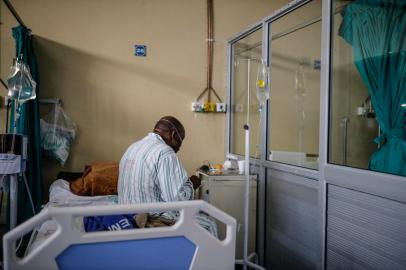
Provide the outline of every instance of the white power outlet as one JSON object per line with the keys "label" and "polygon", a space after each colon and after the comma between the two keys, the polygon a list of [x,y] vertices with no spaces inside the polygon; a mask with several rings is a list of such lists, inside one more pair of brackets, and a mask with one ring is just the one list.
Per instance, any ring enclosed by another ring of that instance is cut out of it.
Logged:
{"label": "white power outlet", "polygon": [[202,108],[203,104],[198,102],[192,102],[192,112],[201,112],[202,110]]}
{"label": "white power outlet", "polygon": [[226,112],[226,104],[224,103],[216,103],[216,112]]}

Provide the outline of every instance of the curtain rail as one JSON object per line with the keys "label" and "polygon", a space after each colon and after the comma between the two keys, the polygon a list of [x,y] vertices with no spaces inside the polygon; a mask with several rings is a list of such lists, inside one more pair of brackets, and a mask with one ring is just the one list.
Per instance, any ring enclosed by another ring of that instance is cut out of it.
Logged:
{"label": "curtain rail", "polygon": [[8,89],[7,84],[2,80],[4,79],[0,78],[1,84],[7,89]]}
{"label": "curtain rail", "polygon": [[9,0],[3,0],[3,1],[16,20],[17,20],[19,24],[27,28],[28,28],[24,23],[20,16],[19,16],[17,12],[14,8],[12,4],[11,4]]}

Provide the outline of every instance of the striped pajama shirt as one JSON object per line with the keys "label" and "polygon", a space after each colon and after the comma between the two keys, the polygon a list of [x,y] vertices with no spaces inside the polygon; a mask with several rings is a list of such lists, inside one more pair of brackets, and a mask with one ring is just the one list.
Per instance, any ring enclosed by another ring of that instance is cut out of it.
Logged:
{"label": "striped pajama shirt", "polygon": [[[121,204],[130,204],[160,202],[183,201],[193,199],[194,195],[193,185],[189,180],[187,173],[173,149],[167,145],[160,135],[150,132],[147,136],[131,145],[124,154],[119,165],[118,194],[118,202]],[[213,220],[208,217],[200,214],[197,218],[197,222],[210,231],[212,234],[217,235],[217,229]],[[161,214],[170,219],[176,219],[177,215],[175,212],[166,212],[153,214]]]}

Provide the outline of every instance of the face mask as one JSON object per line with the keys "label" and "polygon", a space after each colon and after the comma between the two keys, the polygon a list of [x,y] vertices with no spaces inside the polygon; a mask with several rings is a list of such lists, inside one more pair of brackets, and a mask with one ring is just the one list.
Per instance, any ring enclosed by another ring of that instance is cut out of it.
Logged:
{"label": "face mask", "polygon": [[176,153],[179,149],[181,144],[182,144],[183,140],[178,131],[178,130],[174,124],[170,121],[166,119],[159,119],[166,122],[170,124],[175,131],[175,132],[177,135],[180,141],[179,145],[176,150],[174,149]]}

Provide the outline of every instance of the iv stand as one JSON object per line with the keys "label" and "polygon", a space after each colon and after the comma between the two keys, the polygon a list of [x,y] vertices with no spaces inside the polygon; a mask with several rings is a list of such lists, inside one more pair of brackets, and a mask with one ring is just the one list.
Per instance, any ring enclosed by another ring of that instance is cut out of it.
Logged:
{"label": "iv stand", "polygon": [[244,206],[244,241],[243,260],[236,260],[236,263],[243,264],[243,269],[245,270],[249,269],[247,267],[253,268],[255,269],[266,270],[266,269],[250,261],[253,254],[248,255],[248,248],[249,226],[249,211],[250,173],[249,168],[250,170],[250,117],[249,119],[250,111],[250,82],[251,64],[251,60],[258,61],[258,59],[245,58],[240,60],[247,60],[247,90],[248,94],[247,99],[247,115],[246,124],[244,125],[245,135],[245,166],[244,170],[245,174],[245,183]]}

